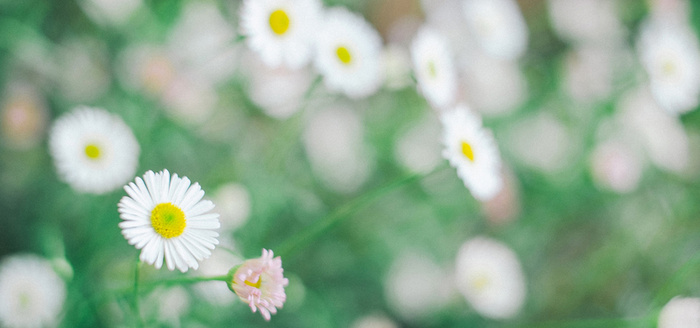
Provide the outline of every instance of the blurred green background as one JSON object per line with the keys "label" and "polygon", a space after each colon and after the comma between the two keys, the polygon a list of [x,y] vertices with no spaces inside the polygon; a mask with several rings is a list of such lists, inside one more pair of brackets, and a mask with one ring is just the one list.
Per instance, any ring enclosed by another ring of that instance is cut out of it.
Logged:
{"label": "blurred green background", "polygon": [[[25,137],[4,124],[0,153],[0,257],[20,252],[34,252],[50,259],[65,258],[73,269],[62,323],[64,327],[134,326],[128,296],[117,291],[131,286],[137,251],[121,237],[116,203],[125,194],[121,189],[102,195],[78,194],[58,178],[45,142],[51,120],[81,104],[99,107],[120,115],[132,129],[142,149],[137,174],[164,168],[199,182],[212,200],[221,186],[232,182],[243,188],[244,197],[229,201],[250,211],[237,214],[238,227],[220,230],[223,247],[245,258],[258,257],[262,248],[283,249],[283,266],[290,283],[287,304],[267,323],[240,301],[215,303],[187,284],[175,293],[164,287],[142,295],[142,315],[148,326],[215,327],[223,326],[347,327],[366,314],[387,317],[401,327],[654,327],[656,313],[674,295],[700,296],[700,220],[700,174],[700,115],[696,110],[680,117],[683,135],[688,137],[688,166],[673,172],[643,160],[640,179],[633,189],[617,192],[596,181],[592,157],[607,123],[618,115],[622,96],[638,86],[643,71],[633,53],[640,24],[650,13],[646,1],[617,1],[618,17],[627,32],[623,39],[628,56],[604,97],[590,101],[575,100],[566,89],[567,57],[577,46],[557,35],[550,23],[547,1],[518,1],[529,28],[528,52],[518,62],[527,86],[522,100],[505,115],[484,116],[484,126],[492,129],[503,158],[512,195],[493,204],[482,204],[474,199],[444,159],[420,176],[392,189],[380,189],[414,174],[397,153],[400,140],[422,122],[434,128],[436,116],[411,82],[398,88],[385,87],[365,100],[352,100],[325,92],[314,71],[308,68],[303,96],[290,116],[278,118],[251,96],[258,70],[243,42],[237,39],[239,1],[142,1],[121,19],[117,3],[108,13],[90,12],[91,1],[0,0],[0,102],[5,107],[17,99],[15,89],[38,111],[35,134]],[[457,251],[463,242],[477,235],[487,235],[508,244],[520,259],[528,286],[526,303],[517,317],[503,321],[487,320],[473,310],[451,283]],[[357,176],[335,178],[312,162],[304,137],[321,108],[345,107],[360,119],[359,161],[367,165]],[[143,85],[130,85],[128,52],[144,45],[181,59],[165,65],[184,72],[184,92],[164,93],[158,73]],[[380,32],[387,44],[396,34],[395,26],[406,17],[419,22],[426,18],[419,1],[379,0],[375,1],[325,1],[326,6],[341,5],[363,14]],[[421,277],[429,288],[441,287],[421,310],[407,309],[392,299],[393,275],[407,257],[429,263],[438,275]],[[284,243],[358,198],[365,201],[351,207],[336,225],[293,249]],[[188,15],[198,8],[214,9],[231,29],[227,34]],[[183,275],[145,266],[142,278],[147,281]],[[690,1],[690,19],[697,34],[700,22],[700,2]],[[203,42],[207,33],[223,33],[222,42]],[[192,77],[190,72],[205,72],[221,73]],[[537,143],[556,138],[555,144]]]}

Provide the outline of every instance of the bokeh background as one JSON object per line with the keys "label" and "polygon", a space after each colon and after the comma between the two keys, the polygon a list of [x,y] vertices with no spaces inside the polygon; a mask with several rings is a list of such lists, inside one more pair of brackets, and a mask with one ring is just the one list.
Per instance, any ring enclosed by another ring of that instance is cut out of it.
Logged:
{"label": "bokeh background", "polygon": [[[679,116],[661,111],[648,90],[648,78],[638,55],[639,32],[644,21],[657,12],[688,21],[696,36],[700,27],[700,3],[665,0],[517,1],[528,28],[528,50],[519,58],[503,61],[478,52],[469,38],[456,0],[406,0],[324,1],[325,6],[343,6],[364,16],[382,35],[385,82],[379,91],[365,99],[352,99],[328,91],[311,65],[296,71],[268,68],[248,49],[238,31],[240,1],[78,0],[1,0],[0,11],[0,257],[29,252],[48,258],[67,282],[68,292],[60,323],[62,327],[133,327],[129,296],[122,291],[132,285],[137,250],[120,235],[117,202],[125,194],[121,189],[102,195],[79,194],[58,178],[46,141],[52,120],[80,105],[98,106],[118,115],[131,127],[141,148],[137,175],[166,168],[200,183],[221,214],[221,246],[200,270],[183,274],[144,266],[141,279],[148,281],[191,275],[221,275],[242,258],[258,257],[263,247],[281,252],[285,275],[290,281],[287,304],[267,324],[219,282],[145,289],[141,299],[142,315],[147,326],[214,327],[244,326],[312,327],[654,327],[659,309],[675,295],[700,296],[700,201],[700,114],[695,110]],[[421,24],[430,24],[449,37],[460,79],[458,96],[478,112],[494,135],[504,162],[505,189],[490,202],[477,202],[441,155],[441,128],[438,115],[418,92],[411,74],[409,44]],[[455,287],[455,263],[459,245],[476,236],[489,236],[511,247],[521,262],[527,288],[525,303],[517,316],[506,320],[487,319],[474,310]],[[291,242],[320,221],[340,212],[340,219],[327,229],[289,247]],[[415,180],[385,188],[417,173]]]}

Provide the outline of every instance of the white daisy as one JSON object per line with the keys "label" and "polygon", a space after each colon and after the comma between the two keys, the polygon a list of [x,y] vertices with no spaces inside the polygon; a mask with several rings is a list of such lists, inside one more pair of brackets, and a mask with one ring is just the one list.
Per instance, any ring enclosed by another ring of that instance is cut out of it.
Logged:
{"label": "white daisy", "polygon": [[294,69],[299,68],[308,63],[311,58],[313,43],[313,35],[317,30],[318,18],[321,6],[317,0],[245,0],[241,10],[241,30],[247,37],[247,43],[250,48],[261,56],[262,60],[268,65],[276,67],[281,65]]}
{"label": "white daisy", "polygon": [[685,113],[697,107],[700,101],[700,50],[696,36],[688,26],[671,22],[651,21],[643,25],[638,47],[638,51],[643,65],[649,75],[651,90],[656,101],[666,110],[671,113]]}
{"label": "white daisy", "polygon": [[441,120],[444,128],[443,137],[444,150],[443,155],[457,171],[459,176],[467,187],[478,200],[485,201],[496,195],[500,190],[503,184],[500,171],[501,167],[500,155],[490,130],[483,127],[480,118],[473,113],[464,105],[458,105],[455,109],[442,113]]}
{"label": "white daisy", "polygon": [[117,206],[122,220],[119,225],[125,238],[138,249],[142,249],[140,259],[160,269],[164,259],[169,270],[177,268],[184,273],[190,268],[197,269],[199,261],[209,257],[217,242],[218,232],[212,231],[220,226],[217,213],[208,213],[215,207],[211,201],[203,200],[204,192],[197,182],[192,185],[187,177],[180,178],[177,174],[170,175],[167,169],[157,173],[150,171],[146,172],[143,178],[137,177],[124,188],[128,195],[123,197]]}
{"label": "white daisy", "polygon": [[658,328],[685,328],[700,327],[700,298],[690,297],[675,297],[666,304],[661,311],[658,318]]}
{"label": "white daisy", "polygon": [[492,0],[488,1],[478,0],[463,0],[463,10],[470,30],[477,42],[484,51],[493,56],[503,59],[515,59],[521,56],[526,49],[528,40],[528,31],[523,17],[517,4],[514,0]]}
{"label": "white daisy", "polygon": [[486,317],[497,319],[506,319],[515,316],[521,308],[525,300],[526,292],[525,280],[520,263],[516,255],[509,247],[498,241],[484,237],[477,237],[464,243],[459,250],[456,261],[456,281],[458,289],[477,312]]}
{"label": "white daisy", "polygon": [[360,98],[368,96],[377,90],[382,82],[381,75],[381,38],[375,29],[359,15],[350,12],[343,8],[333,8],[326,11],[322,26],[318,32],[317,38],[315,63],[317,68],[323,76],[326,87],[331,90],[341,92],[352,98]]}
{"label": "white daisy", "polygon": [[419,89],[426,99],[430,102],[432,106],[440,109],[451,105],[455,99],[457,84],[457,77],[452,58],[452,54],[448,44],[447,39],[435,30],[427,26],[419,30],[411,46],[411,51],[413,63],[413,67],[418,84]]}
{"label": "white daisy", "polygon": [[73,111],[61,117],[53,124],[49,138],[49,147],[54,160],[60,178],[73,187],[76,191],[99,194],[114,190],[133,176],[137,167],[140,148],[132,132],[119,116],[98,108],[78,107]]}
{"label": "white daisy", "polygon": [[60,315],[66,296],[66,288],[65,283],[55,272],[48,261],[38,256],[29,254],[14,255],[3,260],[0,266],[0,326],[7,327],[43,327],[56,326],[60,321]]}

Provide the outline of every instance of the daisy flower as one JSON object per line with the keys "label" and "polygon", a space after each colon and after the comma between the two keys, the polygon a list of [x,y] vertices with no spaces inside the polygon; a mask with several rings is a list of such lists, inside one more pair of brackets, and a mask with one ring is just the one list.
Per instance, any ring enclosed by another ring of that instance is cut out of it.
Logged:
{"label": "daisy flower", "polygon": [[679,297],[675,297],[666,304],[661,311],[658,318],[658,328],[687,328],[700,326],[700,298],[689,297],[685,298]]}
{"label": "daisy flower", "polygon": [[321,30],[319,29],[317,38],[315,63],[317,68],[323,76],[326,87],[331,90],[341,92],[352,98],[363,98],[375,92],[381,84],[381,38],[375,29],[359,15],[350,12],[343,8],[333,8],[326,11]]}
{"label": "daisy flower", "polygon": [[0,326],[7,327],[43,327],[56,326],[60,320],[60,316],[66,296],[66,288],[65,283],[55,272],[48,261],[38,256],[29,254],[9,256],[0,263]]}
{"label": "daisy flower", "polygon": [[99,108],[79,107],[72,112],[62,116],[53,124],[49,137],[49,147],[60,178],[66,182],[78,192],[101,194],[113,190],[122,185],[133,176],[137,167],[140,148],[130,128],[116,115]]}
{"label": "daisy flower", "polygon": [[671,113],[680,114],[687,112],[697,107],[700,101],[700,50],[695,34],[686,26],[670,22],[652,21],[643,25],[638,47],[638,51],[643,65],[649,75],[651,90],[655,100],[667,111]]}
{"label": "daisy flower", "polygon": [[272,67],[285,66],[292,69],[299,68],[308,63],[311,57],[313,45],[313,35],[316,31],[321,6],[318,0],[245,0],[241,12],[241,30],[247,37],[247,43],[250,49],[259,54],[265,64]]}
{"label": "daisy flower", "polygon": [[411,51],[413,63],[413,67],[418,84],[418,88],[431,105],[437,108],[443,108],[452,104],[455,98],[457,83],[457,78],[447,40],[441,34],[429,27],[423,27],[417,34],[411,46]]}
{"label": "daisy flower", "polygon": [[209,212],[215,207],[211,201],[203,200],[204,192],[197,183],[191,184],[187,177],[180,178],[177,174],[170,175],[167,169],[157,173],[147,171],[142,178],[138,177],[123,188],[129,196],[123,196],[118,205],[118,210],[123,221],[119,223],[122,233],[129,243],[142,250],[140,256],[141,261],[151,264],[160,269],[164,259],[169,270],[173,270],[177,267],[181,272],[186,272],[189,268],[198,269],[198,262],[209,257],[217,242],[218,233],[212,230],[219,228],[218,214]]}
{"label": "daisy flower", "polygon": [[525,281],[520,263],[516,255],[510,248],[498,241],[484,237],[477,237],[463,244],[458,253],[456,261],[456,281],[458,289],[477,312],[486,317],[497,319],[505,319],[513,317],[518,313],[524,302],[526,293]]}
{"label": "daisy flower", "polygon": [[242,301],[247,302],[254,313],[259,309],[261,314],[268,322],[272,314],[276,314],[277,308],[281,308],[286,300],[286,295],[284,289],[289,283],[288,279],[283,276],[282,262],[280,257],[273,258],[273,251],[264,249],[260,258],[246,260],[243,264],[238,267],[233,275],[230,287],[239,297]]}
{"label": "daisy flower", "polygon": [[515,59],[521,56],[526,49],[528,40],[528,33],[525,21],[515,0],[493,0],[489,1],[477,0],[463,0],[463,10],[470,30],[477,42],[484,51],[492,56],[502,59]]}
{"label": "daisy flower", "polygon": [[464,105],[458,105],[455,109],[442,113],[441,120],[444,128],[443,137],[444,150],[443,155],[457,171],[458,175],[463,181],[465,185],[478,200],[487,201],[496,195],[500,190],[503,184],[500,172],[501,166],[500,155],[490,130],[484,128],[480,118],[473,113]]}

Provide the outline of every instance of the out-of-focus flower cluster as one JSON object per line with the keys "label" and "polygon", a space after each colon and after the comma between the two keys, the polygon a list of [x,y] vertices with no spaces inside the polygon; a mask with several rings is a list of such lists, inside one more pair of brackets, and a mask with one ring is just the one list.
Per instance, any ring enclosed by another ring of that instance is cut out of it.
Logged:
{"label": "out-of-focus flower cluster", "polygon": [[[680,0],[418,0],[344,1],[340,0],[144,1],[91,0],[46,2],[0,3],[0,104],[0,213],[6,228],[0,231],[0,325],[11,327],[72,326],[203,326],[258,325],[250,310],[280,325],[310,327],[499,326],[565,323],[588,319],[602,327],[639,324],[668,328],[698,325],[700,285],[689,277],[700,270],[698,246],[700,143],[700,50],[697,2]],[[197,182],[170,172],[163,167],[197,178]],[[237,298],[250,308],[231,305]]]}

